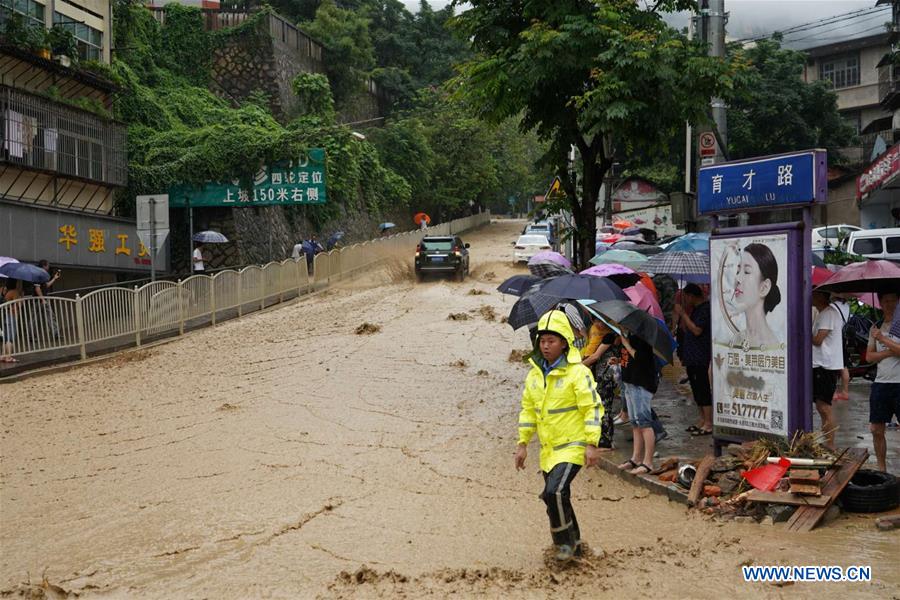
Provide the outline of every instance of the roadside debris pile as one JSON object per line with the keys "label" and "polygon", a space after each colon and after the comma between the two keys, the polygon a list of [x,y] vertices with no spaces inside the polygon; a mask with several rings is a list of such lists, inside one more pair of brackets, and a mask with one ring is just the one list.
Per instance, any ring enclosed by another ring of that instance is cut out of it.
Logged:
{"label": "roadside debris pile", "polygon": [[449,320],[460,321],[469,320],[469,315],[465,313],[450,313],[447,318]]}
{"label": "roadside debris pile", "polygon": [[356,335],[369,335],[374,334],[380,331],[381,327],[378,325],[365,322],[358,326],[355,330]]}
{"label": "roadside debris pile", "polygon": [[653,473],[662,482],[670,483],[670,489],[686,494],[688,505],[720,518],[745,522],[763,522],[771,524],[787,521],[788,530],[807,531],[813,528],[829,513],[839,512],[834,503],[854,477],[868,457],[866,449],[846,449],[836,455],[822,445],[822,434],[803,433],[795,436],[789,444],[766,439],[728,447],[726,455],[716,458],[710,455],[697,462],[688,462],[673,458],[666,460]]}

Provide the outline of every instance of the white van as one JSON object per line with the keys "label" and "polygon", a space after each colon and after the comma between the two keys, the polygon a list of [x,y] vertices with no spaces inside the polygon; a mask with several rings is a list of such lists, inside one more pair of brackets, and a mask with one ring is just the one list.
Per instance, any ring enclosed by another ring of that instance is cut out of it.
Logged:
{"label": "white van", "polygon": [[900,262],[900,227],[895,228],[889,228],[857,231],[850,233],[846,247],[849,253],[860,255],[873,259],[884,259]]}

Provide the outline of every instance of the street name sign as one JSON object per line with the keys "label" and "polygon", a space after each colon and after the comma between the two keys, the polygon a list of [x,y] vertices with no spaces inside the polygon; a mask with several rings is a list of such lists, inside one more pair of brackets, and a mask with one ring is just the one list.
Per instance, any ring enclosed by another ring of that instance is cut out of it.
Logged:
{"label": "street name sign", "polygon": [[827,190],[827,163],[825,150],[810,150],[796,153],[727,162],[700,168],[698,178],[698,208],[700,214],[718,214],[776,207],[799,206],[825,201]]}

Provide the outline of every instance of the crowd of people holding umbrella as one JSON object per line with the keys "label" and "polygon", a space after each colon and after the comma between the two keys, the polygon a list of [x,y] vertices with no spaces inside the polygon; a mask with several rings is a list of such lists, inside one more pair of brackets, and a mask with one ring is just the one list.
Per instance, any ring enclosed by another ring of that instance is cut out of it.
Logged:
{"label": "crowd of people holding umbrella", "polygon": [[[688,374],[682,383],[689,383],[697,406],[697,422],[687,429],[692,436],[712,435],[712,397],[710,377],[710,305],[707,299],[710,277],[709,234],[692,232],[659,245],[650,243],[636,227],[600,234],[590,267],[575,274],[570,261],[559,253],[547,251],[534,256],[528,263],[529,274],[516,275],[503,282],[497,290],[518,297],[506,320],[513,329],[528,327],[534,341],[538,320],[554,307],[566,310],[585,366],[591,367],[605,411],[601,448],[611,448],[614,425],[630,424],[633,435],[632,456],[619,467],[637,475],[652,472],[655,444],[667,435],[653,410],[652,398],[657,389],[661,367],[672,362],[676,352]],[[900,421],[900,311],[895,311],[900,283],[900,267],[887,261],[866,261],[843,267],[829,266],[813,255],[813,281],[816,291],[827,296],[826,306],[839,295],[881,310],[885,318],[863,333],[862,360],[870,365],[881,363],[870,396],[870,426],[879,470],[885,470],[885,426],[895,417]],[[829,368],[826,379],[831,383],[826,398],[818,391],[815,400],[825,431],[833,432],[830,399],[846,399],[848,373],[843,364],[841,369]],[[849,327],[866,328],[842,305]],[[612,405],[620,400],[622,409],[614,419]],[[835,382],[844,379],[843,391],[836,391]]]}
{"label": "crowd of people holding umbrella", "polygon": [[[51,276],[51,268],[48,261],[42,260],[36,265],[21,262],[11,257],[0,257],[0,304],[31,296],[41,300],[36,310],[29,314],[25,326],[32,335],[39,331],[50,337],[58,337],[59,329],[55,316],[45,298],[61,275],[61,271],[56,268]],[[20,322],[17,305],[12,305],[10,310],[3,312],[4,317],[0,323],[0,363],[14,363],[18,360],[12,355],[13,343],[20,334],[19,328]]]}

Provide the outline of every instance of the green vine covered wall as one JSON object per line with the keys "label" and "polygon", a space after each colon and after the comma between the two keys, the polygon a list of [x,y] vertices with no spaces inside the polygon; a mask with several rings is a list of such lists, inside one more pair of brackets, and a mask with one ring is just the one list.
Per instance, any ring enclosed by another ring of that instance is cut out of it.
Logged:
{"label": "green vine covered wall", "polygon": [[[177,183],[198,183],[236,179],[248,180],[261,165],[296,157],[309,147],[325,147],[328,158],[329,205],[291,208],[316,225],[332,220],[350,208],[376,214],[390,208],[403,206],[409,201],[410,187],[404,179],[382,166],[375,148],[367,142],[355,139],[347,128],[336,125],[330,97],[306,102],[306,114],[282,126],[263,103],[251,98],[236,106],[209,91],[211,55],[235,36],[259,35],[258,19],[266,18],[263,10],[237,27],[216,32],[205,32],[198,9],[172,4],[166,6],[164,25],[159,25],[146,8],[123,1],[116,6],[116,47],[120,49],[108,74],[122,89],[115,102],[116,116],[128,124],[129,188],[117,199],[120,213],[133,214],[135,195],[160,192]],[[297,92],[305,89],[302,80],[297,86]]]}

